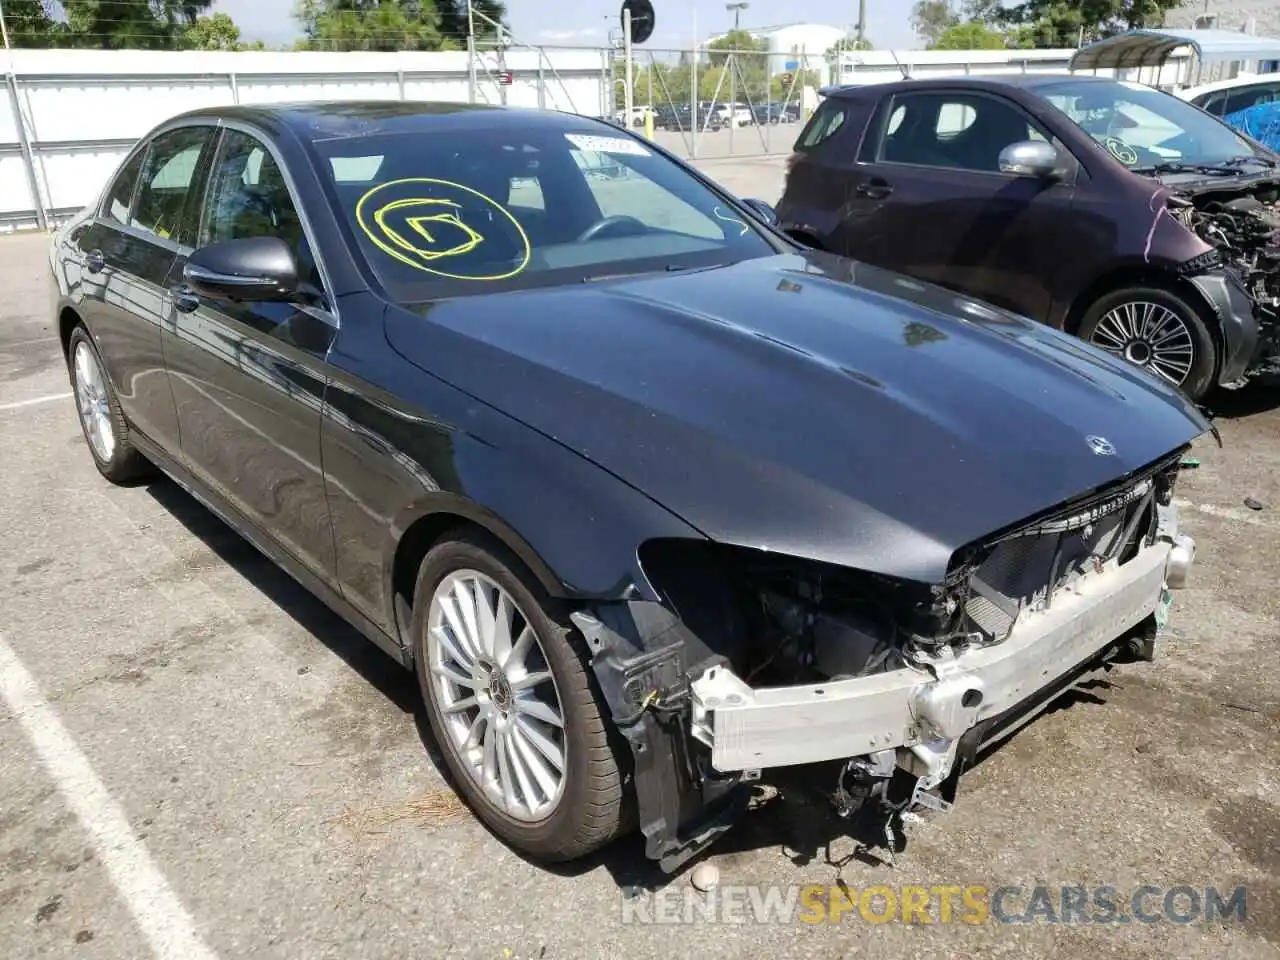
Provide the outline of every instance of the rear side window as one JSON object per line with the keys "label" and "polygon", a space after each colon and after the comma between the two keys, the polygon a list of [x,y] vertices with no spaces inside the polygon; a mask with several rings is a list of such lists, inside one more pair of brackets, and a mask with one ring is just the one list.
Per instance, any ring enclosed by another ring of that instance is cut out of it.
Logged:
{"label": "rear side window", "polygon": [[129,223],[130,207],[142,164],[146,156],[146,149],[137,152],[118,174],[110,189],[101,211],[102,218],[122,224]]}
{"label": "rear side window", "polygon": [[797,151],[810,150],[814,148],[837,132],[845,123],[848,112],[847,105],[836,99],[827,99],[820,106],[802,132],[795,145]]}
{"label": "rear side window", "polygon": [[162,238],[172,238],[181,226],[190,188],[195,178],[197,162],[208,140],[212,127],[193,127],[179,129],[160,135],[151,146],[133,212],[133,225]]}

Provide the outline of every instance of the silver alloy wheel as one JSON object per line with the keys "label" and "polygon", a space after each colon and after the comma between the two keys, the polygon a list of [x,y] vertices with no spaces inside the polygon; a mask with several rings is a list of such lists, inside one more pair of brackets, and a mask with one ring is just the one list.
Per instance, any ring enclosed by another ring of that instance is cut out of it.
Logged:
{"label": "silver alloy wheel", "polygon": [[483,573],[463,569],[447,575],[433,593],[428,612],[426,645],[430,680],[453,747],[469,773],[492,802],[509,817],[527,822],[543,820],[553,812],[563,796],[567,765],[567,750],[562,703],[544,650],[525,614],[507,592]]}
{"label": "silver alloy wheel", "polygon": [[1147,301],[1133,301],[1120,304],[1108,311],[1098,322],[1089,339],[1094,344],[1136,365],[1144,367],[1176,386],[1181,386],[1190,373],[1195,359],[1195,347],[1192,334],[1185,321],[1167,306]]}
{"label": "silver alloy wheel", "polygon": [[74,364],[76,396],[79,414],[86,437],[99,460],[105,463],[111,461],[116,445],[112,415],[106,388],[104,374],[95,355],[87,342],[81,341],[76,346],[73,360]]}

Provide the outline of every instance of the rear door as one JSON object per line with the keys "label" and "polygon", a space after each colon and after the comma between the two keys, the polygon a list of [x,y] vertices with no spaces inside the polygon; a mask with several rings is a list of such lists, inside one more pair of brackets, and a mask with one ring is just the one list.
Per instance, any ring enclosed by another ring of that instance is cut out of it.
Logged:
{"label": "rear door", "polygon": [[825,249],[840,252],[841,221],[849,213],[846,202],[855,182],[855,165],[860,143],[876,101],[870,98],[828,97],[818,108],[799,134],[787,163],[787,175],[783,195],[777,205],[780,227],[790,234],[814,239]]}
{"label": "rear door", "polygon": [[[1012,99],[982,91],[962,89],[911,90],[898,92],[882,106],[862,145],[838,234],[838,247],[850,256],[902,271],[1039,319],[1046,319],[1052,303],[1056,266],[1071,247],[1070,213],[1078,165],[1070,152]],[[1030,140],[1053,142],[1063,160],[1063,178],[1053,181],[1001,173],[998,158],[1005,146]]]}
{"label": "rear door", "polygon": [[161,446],[177,452],[177,420],[163,359],[161,324],[168,305],[166,278],[179,248],[178,235],[185,222],[199,208],[192,191],[201,156],[211,144],[215,128],[203,125],[178,127],[161,133],[130,159],[115,179],[97,216],[72,238],[79,255],[86,298],[86,324],[98,344],[107,372],[132,427]]}

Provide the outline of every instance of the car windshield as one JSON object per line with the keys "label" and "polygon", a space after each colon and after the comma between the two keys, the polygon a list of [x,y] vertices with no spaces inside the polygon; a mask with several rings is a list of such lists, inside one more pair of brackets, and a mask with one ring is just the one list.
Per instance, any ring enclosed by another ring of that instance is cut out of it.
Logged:
{"label": "car windshield", "polygon": [[[1066,80],[1038,87],[1037,93],[1087,132],[1106,152],[1133,170],[1239,164],[1261,156],[1255,148],[1225,124],[1196,107],[1169,94],[1141,84],[1119,81]],[[1269,164],[1269,159],[1261,157],[1261,162]]]}
{"label": "car windshield", "polygon": [[596,280],[621,275],[714,266],[777,253],[777,241],[738,207],[638,138],[596,125],[552,128],[543,123],[478,131],[380,134],[315,142],[335,201],[374,272],[395,300],[411,303],[483,293]]}

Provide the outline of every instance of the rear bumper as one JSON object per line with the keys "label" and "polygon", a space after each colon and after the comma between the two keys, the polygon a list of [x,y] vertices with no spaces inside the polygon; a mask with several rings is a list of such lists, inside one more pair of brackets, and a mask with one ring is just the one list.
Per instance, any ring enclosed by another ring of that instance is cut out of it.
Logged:
{"label": "rear bumper", "polygon": [[1051,608],[1028,615],[1002,643],[940,658],[920,668],[906,668],[882,674],[815,685],[754,690],[726,668],[711,669],[692,685],[694,730],[711,748],[713,768],[726,773],[864,756],[898,748],[954,742],[979,723],[1003,715],[1111,645],[1130,630],[1161,610],[1166,601],[1165,587],[1183,583],[1194,556],[1194,544],[1164,524],[1166,536],[1128,562],[1085,577],[1054,595]]}

